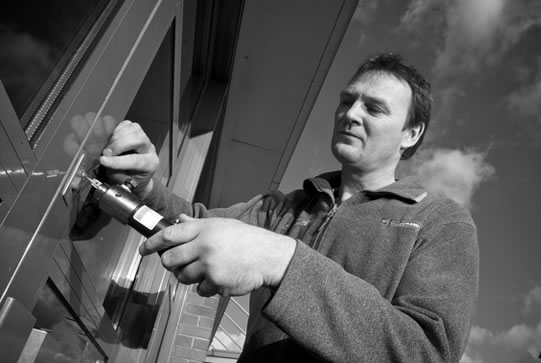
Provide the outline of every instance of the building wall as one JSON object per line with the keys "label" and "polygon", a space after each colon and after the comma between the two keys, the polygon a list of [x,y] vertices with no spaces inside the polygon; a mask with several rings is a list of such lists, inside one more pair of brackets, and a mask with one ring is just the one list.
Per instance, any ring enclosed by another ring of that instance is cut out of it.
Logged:
{"label": "building wall", "polygon": [[[104,17],[103,8],[87,18],[96,1],[84,3],[81,33],[71,30],[58,34],[53,31],[70,19],[71,2],[59,0],[46,6],[23,10],[12,4],[3,4],[2,26],[9,30],[0,37],[3,61],[0,71],[0,141],[0,184],[2,188],[0,196],[0,292],[0,347],[3,362],[17,362],[20,358],[30,362],[51,362],[55,356],[86,361],[151,362],[158,358],[173,309],[186,309],[187,319],[196,317],[196,301],[190,296],[188,305],[176,304],[183,295],[192,296],[162,266],[157,255],[141,258],[136,251],[142,237],[98,210],[92,198],[92,188],[80,176],[86,170],[99,173],[97,160],[117,123],[126,118],[139,122],[156,145],[160,158],[159,181],[186,197],[194,193],[215,126],[219,124],[227,86],[228,53],[234,44],[235,32],[228,38],[215,36],[221,29],[216,23],[226,15],[214,1],[151,0],[147,1],[123,0],[102,3],[115,5]],[[27,84],[12,80],[13,69],[20,70],[31,81],[33,56],[42,48],[53,54],[58,39],[72,33],[77,36],[68,39],[67,53],[60,55],[68,67],[42,74],[47,78],[29,104],[38,106],[25,108],[16,99]],[[40,29],[25,28],[24,17],[38,16]],[[190,342],[195,350],[202,350],[201,330],[187,332],[200,335]],[[209,316],[199,318],[193,329],[202,329],[212,323]],[[36,48],[25,54],[24,41]],[[201,306],[213,308],[212,298]],[[217,49],[216,38],[225,49]],[[48,19],[54,19],[59,23],[53,26]]]}
{"label": "building wall", "polygon": [[[96,362],[205,362],[210,341],[225,308],[224,299],[199,297],[192,286],[181,285],[161,265],[158,255],[141,258],[136,249],[144,238],[97,209],[91,186],[80,176],[87,170],[101,177],[98,160],[116,124],[127,118],[140,124],[156,146],[161,162],[156,178],[175,193],[191,201],[195,198],[215,207],[243,197],[238,191],[263,191],[276,185],[300,134],[310,108],[354,8],[355,1],[312,1],[198,0],[81,0],[77,8],[69,0],[57,0],[28,8],[22,3],[3,3],[0,15],[0,58],[0,286],[0,346],[3,362],[49,362],[58,357]],[[286,59],[295,59],[292,69],[303,70],[287,93],[282,90],[296,73],[283,72]],[[245,157],[254,151],[272,154],[272,163],[253,163]],[[39,66],[41,60],[58,53],[57,70]],[[267,109],[276,111],[252,120],[262,103]],[[271,132],[263,132],[273,121],[272,117],[279,118],[279,126]],[[80,21],[69,13],[82,8]],[[273,73],[273,63],[283,68]],[[248,151],[239,152],[239,141]],[[283,25],[276,33],[275,24]]]}

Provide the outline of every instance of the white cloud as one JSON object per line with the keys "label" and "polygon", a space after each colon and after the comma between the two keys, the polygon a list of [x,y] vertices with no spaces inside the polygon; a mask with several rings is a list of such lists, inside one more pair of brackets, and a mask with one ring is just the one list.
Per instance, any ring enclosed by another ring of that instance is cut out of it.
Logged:
{"label": "white cloud", "polygon": [[541,117],[539,116],[541,113],[541,59],[539,62],[539,68],[537,77],[534,77],[532,82],[515,91],[508,96],[508,102],[510,109],[524,116],[530,116],[537,117],[538,122],[541,122]]}
{"label": "white cloud", "polygon": [[459,0],[450,2],[441,0],[413,0],[401,20],[401,26],[408,31],[431,36],[437,47],[437,56],[433,70],[436,77],[473,72],[500,59],[500,57],[522,38],[525,33],[533,27],[541,25],[541,2],[532,0]]}
{"label": "white cloud", "polygon": [[495,168],[486,161],[486,154],[481,152],[444,149],[433,149],[424,151],[420,162],[412,166],[414,173],[418,176],[420,181],[428,191],[437,195],[447,197],[466,207],[470,208],[473,194],[480,184],[495,174]]}
{"label": "white cloud", "polygon": [[486,356],[499,357],[501,362],[507,362],[510,357],[516,357],[523,355],[527,352],[532,358],[537,358],[541,349],[541,321],[536,327],[525,324],[519,324],[512,327],[509,330],[501,332],[493,332],[478,326],[473,326],[471,330],[468,345],[466,349],[466,353],[460,363],[479,363],[484,361]]}
{"label": "white cloud", "polygon": [[527,350],[532,356],[536,357],[541,349],[541,321],[536,328],[523,324],[513,326],[512,328],[505,332],[495,335],[492,343],[496,345],[500,345],[506,349],[511,350]]}
{"label": "white cloud", "polygon": [[537,286],[533,288],[532,288],[526,295],[524,299],[524,312],[526,313],[530,313],[534,311],[536,309],[541,309],[541,286]]}
{"label": "white cloud", "polygon": [[358,22],[362,24],[368,23],[374,13],[378,7],[378,0],[359,0],[357,6],[353,15],[352,20]]}
{"label": "white cloud", "polygon": [[492,337],[492,333],[488,330],[484,328],[477,326],[472,326],[469,339],[470,343],[479,344],[480,344],[488,340]]}
{"label": "white cloud", "polygon": [[476,326],[472,326],[468,343],[465,353],[459,363],[485,363],[481,356],[480,352],[476,351],[476,347],[482,344],[487,338],[491,336],[491,333],[487,330],[483,328]]}
{"label": "white cloud", "polygon": [[0,26],[0,43],[3,47],[0,56],[0,61],[5,67],[2,77],[2,81],[7,89],[12,91],[9,97],[25,100],[25,92],[28,92],[28,86],[34,84],[36,79],[40,79],[45,68],[47,68],[52,61],[51,50],[48,45],[27,33],[19,33],[4,26]]}
{"label": "white cloud", "polygon": [[467,347],[465,353],[459,363],[485,363],[481,356],[481,352],[478,351],[478,347],[488,340],[492,338],[492,333],[486,329],[482,328],[478,326],[472,326]]}
{"label": "white cloud", "polygon": [[453,3],[447,11],[447,15],[446,19],[447,25],[444,44],[437,57],[434,69],[435,73],[438,74],[451,70],[462,71],[472,71],[477,69],[479,59],[488,55],[494,46],[494,42],[498,26],[502,21],[504,2],[503,0],[478,0],[474,1],[466,0],[460,0]]}
{"label": "white cloud", "polygon": [[483,363],[485,362],[481,359],[475,359],[470,357],[466,354],[465,354],[460,361],[460,363]]}

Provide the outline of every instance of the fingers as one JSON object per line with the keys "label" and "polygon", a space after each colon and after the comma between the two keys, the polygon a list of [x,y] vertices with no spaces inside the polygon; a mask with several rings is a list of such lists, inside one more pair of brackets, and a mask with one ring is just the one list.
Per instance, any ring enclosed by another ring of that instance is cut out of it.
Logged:
{"label": "fingers", "polygon": [[135,151],[140,154],[151,153],[155,151],[154,147],[150,140],[144,132],[140,125],[127,120],[120,122],[115,129],[107,147],[104,151],[104,155],[109,156],[116,156],[129,151]]}
{"label": "fingers", "polygon": [[188,222],[196,220],[196,219],[185,214],[181,214],[179,217],[179,221],[182,223],[183,222]]}
{"label": "fingers", "polygon": [[178,281],[182,283],[187,285],[201,282],[205,277],[205,273],[204,269],[202,265],[199,261],[195,261],[185,266],[175,269],[173,272]]}
{"label": "fingers", "polygon": [[[115,129],[106,148],[102,151],[102,155],[99,159],[100,163],[107,168],[118,171],[130,171],[130,174],[139,175],[141,180],[147,180],[157,169],[159,165],[159,159],[156,153],[154,146],[142,129],[139,124],[126,120],[120,123]],[[128,153],[132,151],[136,153]]]}
{"label": "fingers", "polygon": [[223,296],[226,297],[225,293],[221,292],[220,293],[220,288],[209,280],[208,279],[204,279],[198,284],[197,288],[197,292],[200,296],[205,297],[210,297],[219,293]]}
{"label": "fingers", "polygon": [[[179,269],[194,263],[198,260],[199,256],[199,252],[197,247],[192,243],[185,243],[169,249],[163,252],[160,258],[162,264],[167,270],[172,271]],[[187,276],[190,277],[191,273]]]}
{"label": "fingers", "polygon": [[[158,159],[156,154],[125,154],[127,155],[115,156],[102,156],[98,159],[102,165],[108,168],[118,170],[133,170],[137,172],[152,172],[155,170],[155,166],[159,163],[159,159]],[[103,151],[105,153],[107,149]]]}
{"label": "fingers", "polygon": [[174,271],[174,274],[178,281],[183,284],[188,285],[198,283],[197,292],[200,296],[205,297],[209,297],[218,294],[223,294],[224,289],[219,287],[209,279],[205,275],[205,270],[202,265],[202,264],[196,261]]}
{"label": "fingers", "polygon": [[139,248],[139,253],[144,256],[192,241],[199,235],[199,227],[197,223],[179,223],[166,228],[152,236],[144,243]]}

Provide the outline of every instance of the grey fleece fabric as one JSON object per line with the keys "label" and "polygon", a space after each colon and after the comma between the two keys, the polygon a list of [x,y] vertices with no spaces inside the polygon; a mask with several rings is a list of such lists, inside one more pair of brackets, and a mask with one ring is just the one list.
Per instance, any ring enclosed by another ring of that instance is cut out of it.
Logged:
{"label": "grey fleece fabric", "polygon": [[246,344],[238,362],[459,362],[466,345],[477,295],[479,255],[476,229],[469,212],[450,200],[430,196],[411,178],[406,178],[376,191],[363,191],[337,206],[332,190],[340,185],[340,172],[334,172],[304,181],[304,189],[286,195],[276,192],[258,196],[246,203],[240,203],[229,208],[208,210],[200,204],[191,205],[157,186],[147,199],[147,203],[172,220],[182,213],[198,217],[214,216],[235,218],[298,239],[293,258],[279,287],[274,290],[262,288],[252,292]]}

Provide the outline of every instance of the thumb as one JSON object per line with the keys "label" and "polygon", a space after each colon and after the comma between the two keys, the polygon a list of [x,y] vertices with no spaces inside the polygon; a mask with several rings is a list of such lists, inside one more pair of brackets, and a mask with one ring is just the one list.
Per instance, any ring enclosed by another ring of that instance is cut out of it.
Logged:
{"label": "thumb", "polygon": [[192,217],[191,217],[185,214],[181,214],[178,219],[181,222],[187,222],[194,221],[197,219]]}

